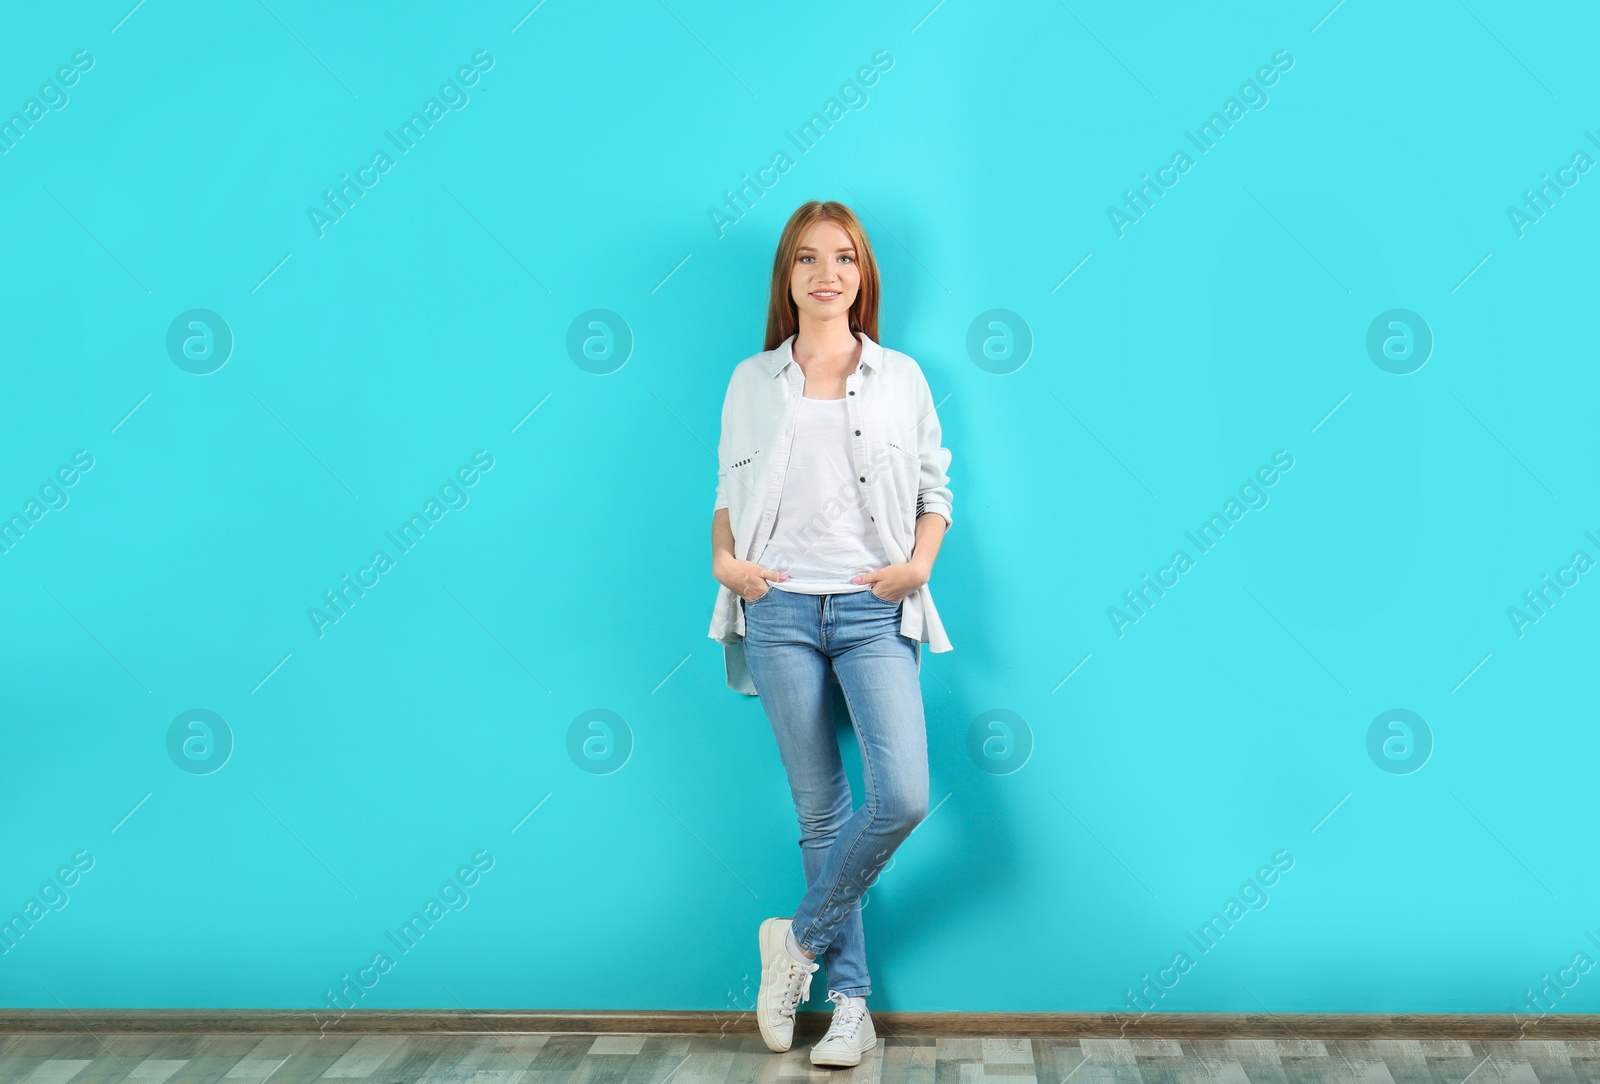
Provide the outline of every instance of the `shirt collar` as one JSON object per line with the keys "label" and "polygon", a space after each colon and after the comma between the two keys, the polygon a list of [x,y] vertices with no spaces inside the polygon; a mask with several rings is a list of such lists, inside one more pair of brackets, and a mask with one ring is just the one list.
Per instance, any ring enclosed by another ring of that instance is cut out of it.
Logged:
{"label": "shirt collar", "polygon": [[[860,369],[879,370],[882,364],[883,348],[863,332],[859,331],[855,333],[862,346],[859,364]],[[782,372],[793,360],[792,348],[796,335],[792,334],[774,349],[769,364],[769,375],[775,376]]]}

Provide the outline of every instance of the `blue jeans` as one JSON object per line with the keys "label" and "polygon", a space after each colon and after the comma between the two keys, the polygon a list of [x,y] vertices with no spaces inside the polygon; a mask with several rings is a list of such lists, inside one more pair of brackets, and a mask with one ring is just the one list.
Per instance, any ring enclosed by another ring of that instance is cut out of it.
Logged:
{"label": "blue jeans", "polygon": [[[796,807],[807,890],[793,917],[793,935],[802,948],[819,955],[827,969],[829,990],[865,998],[870,992],[860,901],[897,848],[927,814],[929,790],[926,725],[914,642],[899,633],[902,603],[882,600],[869,590],[814,596],[771,587],[756,601],[743,600],[746,627],[744,647],[752,681],[771,723]],[[866,794],[863,805],[852,812],[853,801],[834,728],[832,680],[836,674],[859,740]]]}

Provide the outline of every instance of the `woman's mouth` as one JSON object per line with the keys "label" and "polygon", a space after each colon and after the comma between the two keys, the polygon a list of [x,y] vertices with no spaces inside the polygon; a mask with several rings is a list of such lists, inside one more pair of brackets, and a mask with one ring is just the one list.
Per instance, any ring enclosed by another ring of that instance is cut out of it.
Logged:
{"label": "woman's mouth", "polygon": [[840,291],[822,290],[811,292],[810,296],[820,301],[830,301],[840,297]]}

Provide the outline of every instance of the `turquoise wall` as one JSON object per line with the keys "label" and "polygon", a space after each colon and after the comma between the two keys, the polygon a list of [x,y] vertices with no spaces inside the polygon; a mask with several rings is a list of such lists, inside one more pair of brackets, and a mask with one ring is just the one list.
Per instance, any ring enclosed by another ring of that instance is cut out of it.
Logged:
{"label": "turquoise wall", "polygon": [[866,899],[876,1007],[908,1011],[1600,1011],[1600,874],[1587,858],[1597,745],[1592,680],[1599,550],[1593,306],[1600,144],[1592,8],[1341,4],[889,3],[864,11],[706,3],[448,5],[115,3],[12,12],[0,57],[0,184],[6,207],[0,449],[4,642],[0,1001],[11,1007],[748,1008],[760,919],[791,914],[803,886],[793,809],[761,704],[728,690],[710,624],[709,534],[720,404],[731,367],[760,348],[771,254],[784,219],[806,198],[838,198],[860,211],[883,267],[882,343],[918,359],[940,404],[956,505],[932,584],[955,651],[922,657],[935,807]]}

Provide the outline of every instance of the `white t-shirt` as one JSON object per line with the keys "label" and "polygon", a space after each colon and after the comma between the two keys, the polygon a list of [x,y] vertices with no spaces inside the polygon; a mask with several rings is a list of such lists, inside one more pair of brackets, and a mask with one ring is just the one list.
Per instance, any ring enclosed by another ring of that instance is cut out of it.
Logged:
{"label": "white t-shirt", "polygon": [[757,563],[767,568],[789,572],[789,579],[780,583],[769,581],[770,586],[797,593],[822,594],[870,590],[870,584],[851,583],[852,576],[877,570],[891,563],[868,513],[865,497],[850,460],[846,398],[818,399],[802,396],[794,433],[791,455],[771,536]]}

